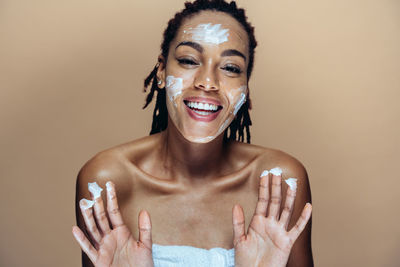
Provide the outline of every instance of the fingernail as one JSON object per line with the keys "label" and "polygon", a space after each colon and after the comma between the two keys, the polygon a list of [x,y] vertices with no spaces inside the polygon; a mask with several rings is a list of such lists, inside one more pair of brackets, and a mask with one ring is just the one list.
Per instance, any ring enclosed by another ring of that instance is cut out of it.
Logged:
{"label": "fingernail", "polygon": [[264,170],[260,176],[260,178],[267,176],[268,176],[269,172],[268,170]]}
{"label": "fingernail", "polygon": [[273,174],[275,176],[281,176],[282,172],[282,169],[278,167],[274,167],[276,168],[271,169],[269,172]]}
{"label": "fingernail", "polygon": [[81,207],[85,209],[85,210],[90,208],[93,207],[94,203],[94,201],[88,200],[84,198],[82,199],[81,199],[79,203]]}
{"label": "fingernail", "polygon": [[103,190],[96,182],[92,182],[94,183],[88,183],[88,190],[92,193],[93,197],[93,199],[96,199],[100,197]]}
{"label": "fingernail", "polygon": [[286,184],[289,186],[292,191],[296,191],[297,187],[297,178],[289,178],[285,180]]}

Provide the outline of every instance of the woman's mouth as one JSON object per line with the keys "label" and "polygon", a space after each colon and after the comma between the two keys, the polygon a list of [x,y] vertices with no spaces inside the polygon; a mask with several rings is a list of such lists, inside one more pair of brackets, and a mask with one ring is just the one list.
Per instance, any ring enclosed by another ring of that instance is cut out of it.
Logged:
{"label": "woman's mouth", "polygon": [[184,100],[185,105],[188,112],[191,117],[196,120],[205,121],[210,121],[214,120],[222,109],[223,107],[214,103],[196,100]]}

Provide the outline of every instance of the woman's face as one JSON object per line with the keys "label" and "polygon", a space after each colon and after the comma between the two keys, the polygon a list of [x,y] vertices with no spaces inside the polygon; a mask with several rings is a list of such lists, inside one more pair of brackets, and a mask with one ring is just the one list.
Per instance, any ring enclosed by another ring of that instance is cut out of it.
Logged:
{"label": "woman's face", "polygon": [[159,75],[166,89],[168,113],[175,126],[184,137],[191,142],[202,143],[209,142],[221,134],[227,128],[246,99],[247,91],[248,41],[247,33],[237,21],[229,15],[222,12],[204,11],[184,21],[170,45],[166,67],[160,67]]}

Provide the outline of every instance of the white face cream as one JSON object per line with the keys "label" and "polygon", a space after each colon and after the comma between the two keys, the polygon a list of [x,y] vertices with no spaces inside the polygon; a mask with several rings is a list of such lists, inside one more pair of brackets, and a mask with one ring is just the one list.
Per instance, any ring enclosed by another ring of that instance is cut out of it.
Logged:
{"label": "white face cream", "polygon": [[260,176],[260,178],[263,177],[268,176],[269,172],[268,170],[264,170]]}
{"label": "white face cream", "polygon": [[93,198],[93,199],[97,199],[97,198],[101,197],[101,192],[104,190],[95,182],[91,183],[88,183],[88,189],[90,193],[91,191]]}
{"label": "white face cream", "polygon": [[296,191],[297,187],[297,178],[289,178],[285,180],[285,181],[292,191]]}
{"label": "white face cream", "polygon": [[167,95],[170,101],[174,103],[175,106],[177,106],[177,104],[175,100],[177,96],[181,94],[182,93],[183,85],[183,79],[181,78],[175,78],[175,77],[170,75],[166,77],[166,91]]}
{"label": "white face cream", "polygon": [[269,172],[276,176],[281,176],[282,174],[282,169],[278,167],[274,167],[276,168],[271,169]]}
{"label": "white face cream", "polygon": [[245,93],[242,92],[240,95],[239,101],[236,103],[233,113],[235,116],[239,110],[244,103],[246,99],[246,97]]}
{"label": "white face cream", "polygon": [[210,23],[206,23],[208,24],[200,24],[195,28],[194,29],[190,28],[189,30],[185,30],[184,33],[188,33],[192,35],[193,40],[217,45],[222,43],[228,41],[229,31],[229,29],[225,29],[221,28],[221,24],[217,24],[213,25]]}
{"label": "white face cream", "polygon": [[86,198],[84,198],[80,200],[80,205],[84,210],[85,208],[85,210],[90,208],[93,207],[93,206],[95,202],[90,200],[84,199]]}

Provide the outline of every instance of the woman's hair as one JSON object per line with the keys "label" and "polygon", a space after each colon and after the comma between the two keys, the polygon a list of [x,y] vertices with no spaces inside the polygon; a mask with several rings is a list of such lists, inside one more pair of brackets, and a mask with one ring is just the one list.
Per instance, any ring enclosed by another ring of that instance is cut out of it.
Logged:
{"label": "woman's hair", "polygon": [[[237,7],[234,1],[228,3],[223,0],[197,0],[192,3],[186,2],[183,10],[175,14],[174,18],[170,20],[164,34],[164,38],[161,47],[161,53],[166,62],[168,59],[169,47],[171,42],[175,37],[178,30],[185,19],[206,10],[223,12],[229,14],[239,22],[247,32],[249,41],[249,62],[247,70],[247,78],[249,79],[253,68],[254,60],[254,51],[257,44],[254,34],[254,28],[247,20],[244,9]],[[166,105],[166,96],[165,89],[159,89],[157,83],[156,75],[158,67],[158,63],[152,71],[144,81],[144,91],[151,84],[151,89],[146,98],[146,102],[143,108],[146,108],[152,100],[156,90],[157,92],[157,98],[153,114],[153,120],[150,135],[160,132],[166,129],[168,124],[168,113]],[[251,109],[251,102],[248,94],[245,102],[239,110],[231,123],[224,133],[224,140],[233,140],[244,141],[244,128],[246,131],[246,141],[250,144],[250,133],[249,126],[252,124],[249,113],[249,109]]]}

